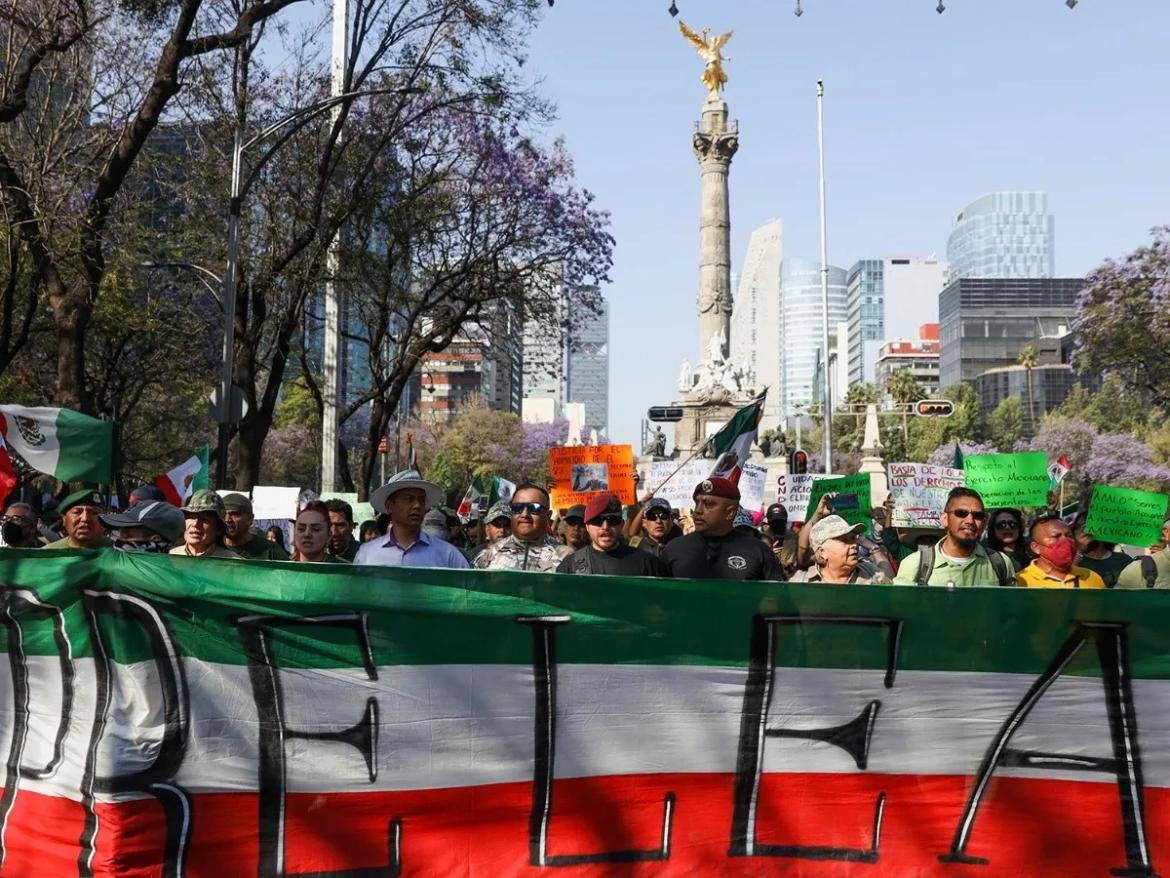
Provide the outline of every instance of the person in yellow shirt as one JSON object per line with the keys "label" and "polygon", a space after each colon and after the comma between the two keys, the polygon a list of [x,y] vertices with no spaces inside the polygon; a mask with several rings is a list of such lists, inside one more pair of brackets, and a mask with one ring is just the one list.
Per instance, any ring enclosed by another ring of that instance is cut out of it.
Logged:
{"label": "person in yellow shirt", "polygon": [[1069,588],[1105,588],[1105,583],[1099,574],[1086,568],[1074,566],[1077,553],[1077,546],[1070,527],[1056,515],[1041,516],[1033,522],[1029,530],[1030,548],[1036,559],[1017,573],[1017,585],[1024,587]]}

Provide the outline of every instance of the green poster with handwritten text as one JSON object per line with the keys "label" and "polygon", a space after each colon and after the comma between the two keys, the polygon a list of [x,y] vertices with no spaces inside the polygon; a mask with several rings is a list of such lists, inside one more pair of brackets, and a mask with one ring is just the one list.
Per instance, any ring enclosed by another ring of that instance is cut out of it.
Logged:
{"label": "green poster with handwritten text", "polygon": [[1097,540],[1145,547],[1160,542],[1162,525],[1166,517],[1167,507],[1167,498],[1164,494],[1108,485],[1099,485],[1094,488],[1085,524],[1085,532]]}
{"label": "green poster with handwritten text", "polygon": [[1022,452],[1006,454],[972,455],[964,459],[965,482],[967,486],[979,492],[986,507],[1027,507],[1046,506],[1049,489],[1048,461],[1045,452]]}

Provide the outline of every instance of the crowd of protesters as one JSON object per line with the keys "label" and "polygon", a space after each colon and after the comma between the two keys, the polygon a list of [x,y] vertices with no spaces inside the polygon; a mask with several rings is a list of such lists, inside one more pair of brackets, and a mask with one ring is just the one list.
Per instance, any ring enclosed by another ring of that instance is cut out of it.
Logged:
{"label": "crowd of protesters", "polygon": [[38,514],[29,503],[15,502],[5,508],[0,536],[10,548],[85,549],[108,547],[127,552],[164,553],[195,558],[530,571],[631,576],[832,583],[1073,588],[1170,588],[1170,518],[1163,525],[1161,542],[1135,557],[1085,531],[1083,514],[1068,523],[1051,509],[1029,520],[1018,508],[986,509],[977,491],[962,486],[951,490],[936,528],[891,527],[893,500],[871,511],[869,523],[851,523],[831,511],[833,494],[823,496],[808,521],[790,524],[786,508],[773,503],[758,523],[740,505],[739,488],[730,480],[712,477],[694,487],[692,509],[680,512],[663,498],[649,495],[625,508],[613,493],[594,494],[588,503],[554,511],[548,489],[534,484],[519,484],[509,499],[486,509],[474,506],[462,517],[442,505],[442,489],[410,470],[396,475],[370,495],[378,518],[356,524],[349,503],[338,500],[304,502],[291,523],[291,545],[285,546],[285,530],[275,524],[265,532],[256,527],[251,500],[244,494],[197,490],[182,506],[171,505],[155,485],[137,488],[122,511],[110,510],[102,494],[90,488],[73,492],[56,504],[53,517]]}

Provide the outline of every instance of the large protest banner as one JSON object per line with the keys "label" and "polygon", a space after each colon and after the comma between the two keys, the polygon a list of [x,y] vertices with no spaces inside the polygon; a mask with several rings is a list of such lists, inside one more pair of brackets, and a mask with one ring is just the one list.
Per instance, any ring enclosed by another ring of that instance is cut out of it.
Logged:
{"label": "large protest banner", "polygon": [[892,526],[903,527],[938,527],[949,491],[964,484],[964,470],[928,464],[907,462],[888,464],[888,480],[889,490],[894,502]]}
{"label": "large protest banner", "polygon": [[1019,452],[1006,454],[969,455],[963,461],[966,484],[980,493],[986,507],[1015,507],[1046,506],[1050,486],[1047,458],[1044,452]]}
{"label": "large protest banner", "polygon": [[599,493],[608,492],[616,494],[624,505],[636,502],[632,445],[601,445],[597,446],[570,446],[549,448],[549,456],[552,505],[556,510],[579,504],[587,504],[590,498]]}
{"label": "large protest banner", "polygon": [[118,552],[0,551],[4,667],[0,672],[0,742],[7,770],[0,805],[1,873],[6,876],[420,876],[607,875],[990,876],[1009,878],[1166,874],[1170,867],[1170,609],[1159,592],[978,588],[857,587],[665,580],[209,560]]}
{"label": "large protest banner", "polygon": [[1102,541],[1146,547],[1160,542],[1162,528],[1167,512],[1167,498],[1165,494],[1107,485],[1098,485],[1094,487],[1085,523],[1085,532]]}

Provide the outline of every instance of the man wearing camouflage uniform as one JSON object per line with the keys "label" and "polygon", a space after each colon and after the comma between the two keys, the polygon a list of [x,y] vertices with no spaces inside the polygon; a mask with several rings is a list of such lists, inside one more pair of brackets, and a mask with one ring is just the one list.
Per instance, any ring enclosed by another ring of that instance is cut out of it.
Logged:
{"label": "man wearing camouflage uniform", "polygon": [[474,559],[473,566],[478,569],[504,569],[551,572],[573,551],[568,546],[558,543],[548,535],[548,526],[551,513],[549,493],[544,489],[534,484],[524,484],[517,487],[510,502],[511,520],[511,534],[486,548]]}

